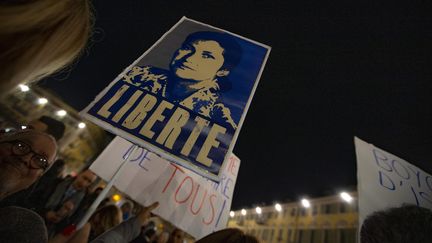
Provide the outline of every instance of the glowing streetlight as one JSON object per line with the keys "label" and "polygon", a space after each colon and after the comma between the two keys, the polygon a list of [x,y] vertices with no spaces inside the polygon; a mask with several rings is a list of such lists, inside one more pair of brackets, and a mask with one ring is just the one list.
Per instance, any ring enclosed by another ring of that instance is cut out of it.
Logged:
{"label": "glowing streetlight", "polygon": [[235,212],[234,211],[230,211],[230,214],[229,214],[232,219],[235,215]]}
{"label": "glowing streetlight", "polygon": [[24,84],[20,84],[19,87],[22,92],[26,92],[30,90],[29,86],[28,86]]}
{"label": "glowing streetlight", "polygon": [[118,194],[114,194],[112,197],[112,199],[116,202],[120,201],[121,200],[121,196]]}
{"label": "glowing streetlight", "polygon": [[64,110],[60,110],[56,112],[57,116],[63,117],[68,113]]}
{"label": "glowing streetlight", "polygon": [[81,129],[86,127],[86,124],[84,122],[80,122],[78,125],[79,128]]}
{"label": "glowing streetlight", "polygon": [[23,125],[21,127],[22,130],[27,129],[27,126]]}
{"label": "glowing streetlight", "polygon": [[310,205],[310,201],[306,199],[302,199],[301,202],[301,203],[304,208],[308,208],[312,205]]}
{"label": "glowing streetlight", "polygon": [[39,98],[37,101],[37,103],[43,105],[43,104],[47,104],[48,102],[48,100],[47,99],[42,97],[43,98]]}
{"label": "glowing streetlight", "polygon": [[262,209],[260,207],[256,207],[256,209],[255,210],[257,214],[261,214],[262,213]]}
{"label": "glowing streetlight", "polygon": [[341,192],[340,195],[341,198],[348,203],[350,203],[353,199],[351,195],[346,192]]}
{"label": "glowing streetlight", "polygon": [[247,213],[245,209],[242,209],[241,211],[241,215],[245,216]]}
{"label": "glowing streetlight", "polygon": [[275,209],[277,212],[281,212],[282,210],[282,206],[278,203],[275,204]]}

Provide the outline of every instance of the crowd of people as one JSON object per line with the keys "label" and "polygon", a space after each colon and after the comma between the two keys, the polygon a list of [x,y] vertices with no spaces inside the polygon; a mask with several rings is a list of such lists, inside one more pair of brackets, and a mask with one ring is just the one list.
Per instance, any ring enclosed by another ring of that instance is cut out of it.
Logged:
{"label": "crowd of people", "polygon": [[[0,130],[0,242],[40,242],[63,243],[110,242],[120,242],[143,243],[147,242],[162,243],[184,243],[185,233],[178,228],[174,228],[171,232],[158,230],[149,212],[159,204],[153,204],[148,207],[142,207],[132,200],[125,200],[119,207],[108,197],[99,204],[98,208],[82,228],[76,229],[78,224],[102,190],[97,176],[87,167],[75,176],[68,175],[64,176],[67,163],[61,159],[57,159],[57,141],[63,137],[65,127],[63,123],[50,117],[43,116],[36,120],[29,121],[23,129],[17,129]],[[240,233],[236,230],[235,235]]]}
{"label": "crowd of people", "polygon": [[[102,189],[98,187],[93,189],[97,177],[90,169],[85,169],[74,177],[70,176],[62,177],[65,162],[61,160],[55,160],[56,152],[56,141],[52,135],[33,129],[26,129],[1,134],[0,145],[0,242],[48,242],[52,243],[119,242],[142,243],[146,242],[165,243],[184,243],[185,233],[177,228],[169,232],[158,232],[155,222],[151,220],[151,210],[157,207],[158,203],[134,211],[135,203],[127,199],[120,207],[105,200],[82,228],[77,230],[76,226]],[[224,231],[219,235],[214,234],[200,240],[200,242],[258,242],[255,238],[244,234],[238,230]],[[220,241],[214,241],[219,237]]]}
{"label": "crowd of people", "polygon": [[[75,176],[63,176],[67,162],[57,158],[57,141],[61,138],[65,128],[62,123],[48,117],[41,117],[40,119],[28,122],[27,130],[2,131],[0,135],[0,243],[15,242],[48,242],[55,243],[66,242],[125,243],[162,242],[177,243],[184,242],[185,233],[179,229],[159,232],[152,218],[152,210],[158,206],[157,202],[142,208],[131,201],[125,201],[120,207],[105,199],[83,227],[75,228],[101,191],[96,185],[97,177],[90,169],[84,169]],[[90,0],[42,0],[34,1],[12,0],[0,3],[0,64],[2,68],[0,72],[0,96],[3,97],[20,83],[28,83],[37,81],[58,71],[70,64],[82,53],[91,34],[92,17]],[[431,242],[432,215],[429,210],[411,206],[379,213],[367,218],[361,230],[361,242]],[[217,242],[259,242],[256,238],[236,229],[225,229],[214,233],[196,241],[200,243]]]}
{"label": "crowd of people", "polygon": [[[99,181],[96,175],[87,167],[75,176],[68,175],[63,176],[67,163],[61,159],[56,159],[57,149],[56,141],[63,136],[64,126],[60,121],[53,122],[54,118],[42,117],[36,121],[30,121],[29,124],[41,123],[40,126],[28,126],[23,130],[18,129],[6,132],[1,131],[0,140],[0,242],[39,242],[62,243],[111,242],[123,242],[142,243],[146,242],[165,243],[184,243],[185,233],[178,228],[174,228],[171,232],[159,230],[152,218],[151,210],[158,206],[158,202],[144,208],[131,200],[125,200],[121,205],[117,205],[108,198],[102,202],[84,226],[78,229],[78,224],[103,188],[97,186]],[[55,134],[50,133],[55,130]]]}
{"label": "crowd of people", "polygon": [[[49,117],[41,117],[40,119],[28,122],[26,130],[2,131],[0,137],[0,242],[164,242],[179,243],[184,241],[184,232],[178,229],[168,232],[157,232],[155,225],[151,220],[151,210],[157,207],[158,203],[133,211],[134,203],[127,201],[119,207],[105,199],[86,224],[78,230],[76,226],[102,189],[94,188],[97,177],[90,169],[84,169],[75,176],[68,175],[63,178],[63,172],[68,162],[57,158],[57,142],[62,136],[65,129],[63,124]],[[63,0],[13,1],[0,2],[0,63],[2,67],[0,74],[0,97],[3,98],[19,84],[36,82],[66,67],[76,59],[84,50],[90,37],[93,18],[90,0]]]}

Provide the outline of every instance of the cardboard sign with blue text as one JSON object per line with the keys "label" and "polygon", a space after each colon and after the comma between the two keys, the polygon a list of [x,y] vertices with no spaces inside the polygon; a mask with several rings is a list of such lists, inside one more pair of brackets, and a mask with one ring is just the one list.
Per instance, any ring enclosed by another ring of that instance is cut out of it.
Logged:
{"label": "cardboard sign with blue text", "polygon": [[148,50],[127,68],[99,94],[93,102],[82,111],[81,115],[107,130],[132,142],[148,149],[171,161],[179,164],[213,180],[218,181],[226,161],[232,151],[270,51],[270,47],[226,31],[184,17]]}
{"label": "cardboard sign with blue text", "polygon": [[362,223],[367,216],[376,211],[383,210],[390,207],[399,207],[405,204],[412,204],[427,208],[432,209],[432,176],[417,167],[402,159],[378,148],[355,137],[355,143],[357,159],[357,166],[359,205],[359,226],[361,227]]}
{"label": "cardboard sign with blue text", "polygon": [[110,180],[114,173],[119,167],[122,161],[130,154],[128,164],[121,170],[121,174],[114,184],[116,188],[130,196],[134,200],[143,205],[148,205],[156,201],[161,204],[153,211],[156,214],[198,239],[208,234],[226,227],[229,215],[234,188],[240,164],[240,160],[234,155],[229,156],[227,165],[222,173],[220,182],[216,183],[201,176],[189,170],[172,163],[145,149],[139,148],[130,155],[133,144],[117,136],[107,147],[89,168],[106,181]]}

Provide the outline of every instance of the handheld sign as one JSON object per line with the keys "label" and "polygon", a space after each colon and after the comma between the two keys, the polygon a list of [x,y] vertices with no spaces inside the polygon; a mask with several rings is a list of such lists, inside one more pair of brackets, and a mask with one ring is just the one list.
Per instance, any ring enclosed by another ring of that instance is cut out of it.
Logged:
{"label": "handheld sign", "polygon": [[179,164],[213,180],[218,181],[224,166],[224,162],[231,153],[270,51],[270,47],[220,29],[183,17],[177,24],[103,90],[90,105],[82,111],[81,115],[111,132],[161,155],[168,160]]}
{"label": "handheld sign", "polygon": [[215,231],[225,228],[227,224],[235,184],[240,164],[240,160],[236,156],[231,155],[218,183],[206,179],[189,170],[170,162],[143,148],[138,148],[130,155],[133,144],[117,136],[89,168],[104,180],[110,180],[124,159],[129,156],[128,164],[124,166],[118,179],[114,182],[114,186],[144,206],[157,201],[161,204],[153,212],[198,239]]}
{"label": "handheld sign", "polygon": [[363,141],[356,137],[355,140],[356,154],[357,154],[359,207],[359,226],[361,226],[365,218],[371,213],[392,207],[399,207],[405,204],[412,204],[427,208],[432,209],[432,176],[415,166],[406,161]]}

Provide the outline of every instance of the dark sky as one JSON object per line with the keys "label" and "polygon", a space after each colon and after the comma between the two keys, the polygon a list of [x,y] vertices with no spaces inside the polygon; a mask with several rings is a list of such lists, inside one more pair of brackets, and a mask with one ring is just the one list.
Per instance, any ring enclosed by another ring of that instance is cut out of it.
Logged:
{"label": "dark sky", "polygon": [[236,144],[234,152],[242,161],[233,203],[234,209],[259,203],[272,203],[276,201],[296,200],[303,195],[314,197],[336,192],[356,185],[356,165],[353,137],[355,135],[432,173],[432,43],[432,12],[429,6],[411,3],[406,6],[383,4],[378,1],[362,4],[314,1],[180,1],[128,1],[94,0],[95,16],[95,28],[91,43],[86,52],[71,69],[43,82],[44,86],[52,89],[78,110],[83,108],[110,82],[125,68],[137,58],[184,15],[191,18],[238,34],[272,46],[272,51]]}

